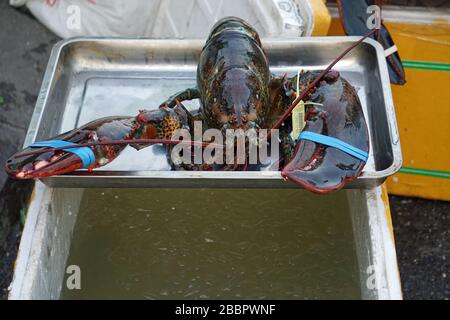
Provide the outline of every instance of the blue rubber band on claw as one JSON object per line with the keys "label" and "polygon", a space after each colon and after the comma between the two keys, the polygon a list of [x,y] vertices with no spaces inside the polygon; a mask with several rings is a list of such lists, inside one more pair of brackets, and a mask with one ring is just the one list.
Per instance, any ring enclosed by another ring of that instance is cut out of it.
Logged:
{"label": "blue rubber band on claw", "polygon": [[298,136],[297,140],[307,140],[318,143],[338,149],[348,154],[365,162],[367,162],[368,158],[368,153],[345,142],[339,139],[332,137],[312,132],[308,131],[303,131]]}
{"label": "blue rubber band on claw", "polygon": [[[94,153],[91,148],[87,147],[80,147],[78,148],[63,149],[63,151],[71,153],[77,155],[81,159],[83,164],[83,168],[89,167],[91,165],[95,163],[95,157]],[[43,147],[57,148],[77,145],[76,143],[60,140],[50,140],[46,141],[41,141],[35,142],[29,146],[32,148]]]}

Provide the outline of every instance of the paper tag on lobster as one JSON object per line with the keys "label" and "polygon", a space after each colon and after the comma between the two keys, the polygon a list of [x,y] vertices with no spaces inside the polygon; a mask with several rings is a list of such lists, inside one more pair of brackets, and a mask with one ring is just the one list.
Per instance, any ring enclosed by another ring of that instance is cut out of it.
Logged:
{"label": "paper tag on lobster", "polygon": [[[303,129],[305,125],[305,103],[302,99],[295,107],[292,111],[292,131],[291,136],[295,139],[300,133]],[[301,71],[302,70],[298,69],[297,76],[296,92],[296,96],[297,98],[300,94],[299,82]]]}
{"label": "paper tag on lobster", "polygon": [[303,129],[305,125],[304,116],[305,118],[305,104],[303,100],[301,100],[295,107],[292,111],[292,135],[293,137],[297,137]]}

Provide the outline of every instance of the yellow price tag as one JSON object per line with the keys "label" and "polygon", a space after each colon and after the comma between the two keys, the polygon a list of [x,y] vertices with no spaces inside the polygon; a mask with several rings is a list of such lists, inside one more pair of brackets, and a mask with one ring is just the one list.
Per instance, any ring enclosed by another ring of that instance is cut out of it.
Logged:
{"label": "yellow price tag", "polygon": [[304,117],[305,115],[305,104],[303,100],[301,100],[292,111],[292,134],[295,139],[300,133],[303,129],[305,125]]}
{"label": "yellow price tag", "polygon": [[[305,117],[305,103],[302,99],[295,107],[292,111],[292,136],[295,140],[296,139],[305,126],[304,115]],[[296,97],[300,96],[299,88],[299,84],[300,70],[299,68],[297,75]]]}

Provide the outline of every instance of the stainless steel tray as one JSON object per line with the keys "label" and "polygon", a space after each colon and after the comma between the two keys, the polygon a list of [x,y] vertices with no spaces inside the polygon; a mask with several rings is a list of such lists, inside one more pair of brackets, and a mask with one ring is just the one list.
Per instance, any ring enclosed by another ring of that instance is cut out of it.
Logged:
{"label": "stainless steel tray", "polygon": [[[198,56],[205,41],[197,40],[174,40],[79,38],[58,42],[52,51],[25,143],[29,145],[36,140],[41,140],[82,125],[96,118],[111,115],[136,115],[139,109],[154,109],[170,95],[181,89],[194,85]],[[137,151],[129,147],[112,163],[91,173],[81,170],[71,174],[47,178],[42,180],[47,185],[53,187],[218,187],[243,188],[298,188],[295,184],[283,181],[278,171],[226,172],[200,172],[170,171],[163,147],[156,145]],[[364,110],[370,133],[370,150],[369,159],[361,176],[345,188],[356,188],[373,187],[382,183],[386,178],[401,168],[402,159],[399,138],[389,80],[383,49],[378,43],[369,39],[355,49],[334,67],[356,87]],[[339,54],[359,37],[315,37],[288,39],[268,39],[262,42],[269,56],[272,73],[294,75],[299,68],[307,70],[323,69]],[[198,108],[198,102],[193,101],[186,104],[191,108]]]}

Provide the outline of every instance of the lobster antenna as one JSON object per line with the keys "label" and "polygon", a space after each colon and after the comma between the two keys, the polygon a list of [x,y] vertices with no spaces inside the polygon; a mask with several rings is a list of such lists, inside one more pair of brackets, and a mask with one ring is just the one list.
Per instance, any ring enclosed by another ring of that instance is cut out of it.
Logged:
{"label": "lobster antenna", "polygon": [[[365,35],[360,39],[344,51],[335,59],[331,62],[329,66],[320,73],[297,98],[293,101],[291,105],[288,109],[283,115],[273,128],[274,129],[278,129],[283,123],[290,115],[292,111],[297,105],[300,101],[304,99],[306,95],[310,92],[310,90],[316,86],[317,84],[325,75],[327,73],[348,53],[353,49],[378,30],[379,29],[373,29]],[[271,135],[271,130],[268,134],[269,139]]]}
{"label": "lobster antenna", "polygon": [[75,148],[88,147],[100,145],[117,145],[140,144],[166,144],[170,145],[177,144],[187,144],[204,147],[211,146],[219,148],[223,148],[224,146],[219,144],[203,142],[188,140],[181,140],[159,139],[134,139],[136,140],[128,139],[129,140],[123,139],[125,140],[109,141],[101,141],[85,143],[82,143],[74,145],[61,147],[51,148],[45,148],[17,154],[13,157],[18,158],[23,157],[31,155],[49,152],[54,151],[58,151],[66,149],[71,149]]}

